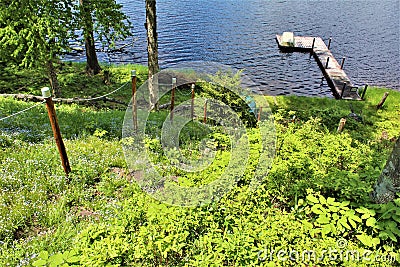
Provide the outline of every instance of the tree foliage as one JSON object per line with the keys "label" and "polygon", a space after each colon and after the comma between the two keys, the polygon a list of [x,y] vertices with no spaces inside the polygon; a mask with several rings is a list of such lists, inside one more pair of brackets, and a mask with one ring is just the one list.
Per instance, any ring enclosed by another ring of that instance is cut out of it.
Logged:
{"label": "tree foliage", "polygon": [[73,13],[74,6],[71,0],[64,1],[50,0],[26,0],[18,1],[14,0],[6,3],[1,7],[0,14],[2,21],[0,31],[0,61],[11,61],[18,65],[25,67],[44,67],[47,71],[49,79],[54,95],[60,95],[60,90],[58,84],[57,76],[53,62],[57,59],[61,52],[68,49],[68,41],[71,37],[73,32]]}
{"label": "tree foliage", "polygon": [[[124,39],[131,34],[131,28],[126,16],[121,10],[121,5],[117,4],[115,0],[80,0],[68,0],[64,1],[52,0],[7,0],[0,3],[0,62],[6,62],[23,67],[39,67],[45,69],[49,77],[49,81],[56,96],[60,94],[54,62],[58,60],[61,54],[70,51],[70,41],[76,39],[83,38],[90,44],[86,48],[90,50],[88,54],[93,55],[98,66],[96,73],[100,70],[95,50],[95,35],[105,45],[113,47],[118,40]],[[79,6],[79,1],[86,4]]]}
{"label": "tree foliage", "polygon": [[2,4],[0,12],[1,23],[0,34],[0,60],[4,61],[11,60],[20,65],[26,67],[37,67],[50,60],[54,60],[62,51],[68,49],[68,41],[72,34],[73,25],[72,21],[73,15],[73,2],[70,0],[65,1],[49,0],[12,0]]}
{"label": "tree foliage", "polygon": [[92,0],[88,1],[90,9],[92,13],[94,25],[94,31],[103,45],[106,45],[112,48],[115,47],[117,41],[123,40],[128,37],[132,34],[131,29],[131,24],[126,15],[122,11],[122,4],[117,4],[115,0]]}

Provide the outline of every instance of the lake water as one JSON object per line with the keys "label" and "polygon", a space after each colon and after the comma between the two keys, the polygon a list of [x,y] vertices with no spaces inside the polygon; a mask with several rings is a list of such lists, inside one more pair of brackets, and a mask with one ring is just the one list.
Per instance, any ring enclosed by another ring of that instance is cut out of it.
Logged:
{"label": "lake water", "polygon": [[[384,0],[376,1],[368,0],[350,1],[344,0],[318,1],[294,0],[290,1],[274,0],[157,0],[159,44],[159,62],[161,68],[167,68],[190,61],[212,61],[231,66],[237,69],[242,69],[258,86],[265,94],[276,95],[294,94],[299,95],[332,97],[331,91],[324,81],[321,85],[322,74],[314,59],[303,53],[281,53],[276,45],[275,35],[287,31],[293,31],[296,35],[319,36],[326,40],[332,38],[331,50],[338,61],[346,57],[344,69],[355,86],[362,86],[366,84],[383,86],[400,90],[400,38],[399,33],[400,15],[399,0]],[[128,53],[100,54],[101,61],[113,63],[136,63],[147,64],[145,20],[145,0],[119,0],[133,23],[136,41]],[[73,59],[78,60],[83,58],[77,54]]]}

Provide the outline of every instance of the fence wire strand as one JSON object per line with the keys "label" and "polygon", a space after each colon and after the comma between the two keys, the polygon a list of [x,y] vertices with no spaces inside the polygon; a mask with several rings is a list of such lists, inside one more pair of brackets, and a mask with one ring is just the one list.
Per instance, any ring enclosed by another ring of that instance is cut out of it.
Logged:
{"label": "fence wire strand", "polygon": [[[21,114],[26,112],[46,102],[45,101],[44,99],[43,101],[39,103],[25,109],[17,112],[8,116],[1,118],[0,117],[0,121],[3,121]],[[97,97],[84,99],[80,99],[80,101],[91,101],[104,98],[110,95],[115,93],[123,88],[128,84],[131,83],[129,82],[131,81],[127,82],[118,88],[104,95]]]}
{"label": "fence wire strand", "polygon": [[13,117],[19,115],[28,111],[38,106],[43,104],[44,103],[46,102],[44,101],[41,102],[30,107],[15,113],[5,117],[1,118],[0,117],[0,121],[2,121]]}
{"label": "fence wire strand", "polygon": [[187,90],[182,89],[178,89],[180,88],[176,87],[177,91],[182,95],[183,95],[187,96],[192,94],[192,91],[191,90],[187,92],[184,92]]}
{"label": "fence wire strand", "polygon": [[104,95],[97,97],[84,99],[80,99],[80,101],[91,101],[104,98],[110,95],[115,93],[123,88],[128,84],[132,82],[129,81],[127,82],[118,88]]}

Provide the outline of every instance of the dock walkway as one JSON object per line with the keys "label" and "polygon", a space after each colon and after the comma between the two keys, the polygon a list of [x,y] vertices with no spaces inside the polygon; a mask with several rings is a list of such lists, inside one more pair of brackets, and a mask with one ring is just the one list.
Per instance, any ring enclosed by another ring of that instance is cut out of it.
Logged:
{"label": "dock walkway", "polygon": [[339,99],[362,100],[358,93],[358,88],[354,87],[347,75],[342,68],[342,67],[337,61],[321,37],[309,37],[295,36],[294,42],[294,46],[285,46],[282,42],[281,35],[277,35],[276,38],[279,48],[283,50],[292,52],[296,51],[305,52],[310,52],[317,62],[335,97]]}

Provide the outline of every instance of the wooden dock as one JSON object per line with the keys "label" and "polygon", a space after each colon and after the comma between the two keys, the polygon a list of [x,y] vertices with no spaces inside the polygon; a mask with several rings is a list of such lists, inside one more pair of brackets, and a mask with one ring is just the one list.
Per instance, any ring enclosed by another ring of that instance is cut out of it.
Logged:
{"label": "wooden dock", "polygon": [[284,46],[282,43],[281,35],[276,35],[276,40],[280,49],[287,52],[293,52],[297,51],[302,52],[310,52],[317,62],[334,95],[338,99],[362,100],[358,93],[358,87],[354,87],[347,75],[342,68],[341,64],[339,64],[324,41],[319,37],[307,37],[295,36],[294,42],[294,46]]}

